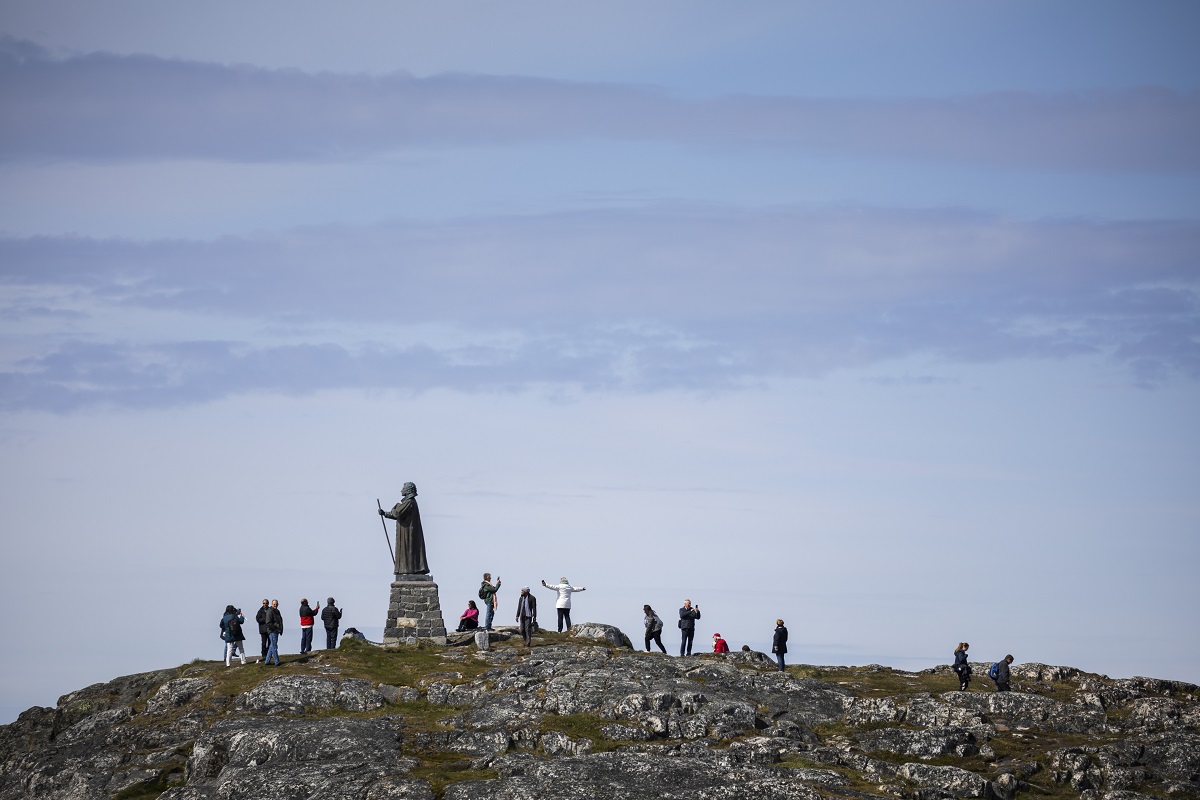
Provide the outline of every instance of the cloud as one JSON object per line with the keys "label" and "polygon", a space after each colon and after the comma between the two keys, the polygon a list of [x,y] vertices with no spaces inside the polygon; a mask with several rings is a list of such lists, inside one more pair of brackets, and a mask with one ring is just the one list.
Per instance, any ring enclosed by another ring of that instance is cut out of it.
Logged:
{"label": "cloud", "polygon": [[446,74],[423,78],[401,73],[382,75],[317,73],[101,53],[57,58],[33,43],[0,39],[0,159],[205,159],[239,161],[318,161],[357,158],[411,148],[602,139],[647,141],[994,165],[1099,171],[1194,170],[1200,165],[1200,93],[1153,88],[1054,94],[993,93],[941,99],[888,100],[737,96],[683,101],[653,87],[556,81],[527,77]]}
{"label": "cloud", "polygon": [[1135,380],[1148,386],[1178,377],[1200,379],[1200,223],[1101,223],[1067,220],[1030,223],[963,212],[874,210],[725,212],[662,208],[352,228],[332,226],[203,241],[132,241],[58,237],[0,239],[0,318],[11,335],[0,375],[0,406],[68,411],[94,404],[170,406],[253,392],[296,394],[335,389],[509,391],[537,386],[572,386],[594,391],[722,390],[783,377],[809,377],[921,355],[963,364],[1020,359],[1109,358],[1129,369]]}

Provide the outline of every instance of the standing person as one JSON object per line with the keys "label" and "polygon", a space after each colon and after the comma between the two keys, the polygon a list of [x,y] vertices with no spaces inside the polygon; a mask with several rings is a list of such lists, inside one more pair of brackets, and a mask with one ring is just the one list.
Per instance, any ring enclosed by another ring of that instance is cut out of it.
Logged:
{"label": "standing person", "polygon": [[312,640],[315,614],[320,610],[319,602],[316,608],[310,607],[307,598],[302,598],[299,610],[301,632],[302,636],[301,642],[300,653],[305,654],[311,651],[312,647]]}
{"label": "standing person", "polygon": [[273,658],[275,666],[280,666],[278,647],[279,639],[285,629],[282,614],[278,609],[278,599],[273,599],[266,613],[269,644],[265,664],[270,665]]}
{"label": "standing person", "polygon": [[339,625],[343,612],[335,607],[335,601],[333,597],[328,597],[325,609],[321,612],[321,616],[326,632],[326,649],[335,649],[337,646],[337,637]]}
{"label": "standing person", "polygon": [[479,612],[474,600],[468,600],[468,607],[460,617],[460,622],[456,632],[462,632],[477,629],[479,624]]}
{"label": "standing person", "polygon": [[651,641],[655,642],[662,653],[667,652],[661,640],[661,635],[664,625],[662,620],[653,610],[648,604],[643,606],[645,629],[645,648],[646,652],[651,652],[650,647]]}
{"label": "standing person", "polygon": [[558,632],[562,632],[564,628],[564,620],[567,631],[572,627],[570,616],[572,593],[585,591],[587,587],[572,587],[566,577],[562,577],[559,584],[550,587],[544,580],[540,581],[542,586],[558,593],[556,605],[558,620]]}
{"label": "standing person", "polygon": [[773,636],[772,652],[776,653],[779,671],[785,671],[785,659],[784,657],[787,652],[787,647],[788,631],[782,619],[776,619],[776,627]]}
{"label": "standing person", "polygon": [[522,587],[518,603],[516,618],[524,642],[527,647],[531,646],[531,639],[532,631],[536,623],[537,609],[536,598],[530,594],[529,587]]}
{"label": "standing person", "polygon": [[501,585],[501,581],[498,575],[494,586],[491,582],[491,574],[485,571],[479,591],[479,598],[484,601],[485,607],[485,619],[484,626],[485,630],[489,631],[493,630],[492,624],[495,611],[498,607],[497,595]]}
{"label": "standing person", "polygon": [[727,642],[721,637],[719,633],[713,633],[713,653],[729,653],[729,648]]}
{"label": "standing person", "polygon": [[968,662],[968,653],[969,643],[960,642],[954,652],[954,661],[952,669],[959,678],[960,686],[960,691],[967,691],[972,672]]}
{"label": "standing person", "polygon": [[989,674],[995,682],[997,692],[1007,692],[1011,691],[1010,680],[1011,679],[1010,666],[1015,658],[1010,654],[1003,659],[995,664]]}
{"label": "standing person", "polygon": [[690,599],[685,599],[683,607],[679,609],[679,626],[682,635],[680,649],[680,656],[691,655],[695,629],[695,621],[701,617],[698,605],[693,607]]}
{"label": "standing person", "polygon": [[226,642],[225,663],[227,667],[231,666],[233,655],[238,654],[242,665],[247,663],[243,642],[245,637],[242,629],[245,619],[240,610],[229,604],[222,619],[222,639]]}
{"label": "standing person", "polygon": [[267,628],[266,621],[269,608],[269,600],[264,598],[261,606],[256,614],[256,618],[261,638],[261,654],[259,664],[266,660],[269,644],[269,632]]}

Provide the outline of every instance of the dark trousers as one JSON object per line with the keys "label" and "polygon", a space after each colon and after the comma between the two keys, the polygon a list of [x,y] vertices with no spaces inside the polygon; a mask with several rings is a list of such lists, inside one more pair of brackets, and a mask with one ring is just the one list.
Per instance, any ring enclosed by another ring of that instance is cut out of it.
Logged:
{"label": "dark trousers", "polygon": [[338,644],[337,641],[338,627],[328,628],[327,626],[326,631],[326,639],[327,637],[326,649],[336,649]]}
{"label": "dark trousers", "polygon": [[680,656],[687,655],[691,655],[695,630],[694,627],[681,628],[681,635]]}
{"label": "dark trousers", "polygon": [[265,659],[268,651],[269,645],[269,633],[264,631],[265,632],[260,632],[262,642],[261,653],[262,658]]}
{"label": "dark trousers", "polygon": [[1001,682],[997,680],[996,684],[998,692],[1008,692],[1012,690],[1008,681]]}
{"label": "dark trousers", "polygon": [[564,620],[567,631],[571,628],[570,608],[557,608],[557,613],[558,631],[562,632],[564,628]]}
{"label": "dark trousers", "polygon": [[531,645],[531,637],[534,620],[530,617],[524,617],[520,619],[520,631],[526,647]]}
{"label": "dark trousers", "polygon": [[652,641],[656,643],[661,652],[666,653],[666,650],[661,640],[661,631],[647,632],[645,635],[645,649],[648,653],[651,650],[650,645]]}
{"label": "dark trousers", "polygon": [[300,653],[304,654],[312,650],[312,646],[313,630],[312,626],[301,627],[302,638],[301,640]]}

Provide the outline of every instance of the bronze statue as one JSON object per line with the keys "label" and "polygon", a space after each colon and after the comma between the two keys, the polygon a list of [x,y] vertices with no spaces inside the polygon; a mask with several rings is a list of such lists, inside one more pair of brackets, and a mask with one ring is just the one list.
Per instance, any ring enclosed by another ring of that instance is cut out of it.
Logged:
{"label": "bronze statue", "polygon": [[416,500],[417,490],[414,483],[406,482],[402,489],[402,501],[396,504],[391,511],[385,512],[380,507],[379,512],[381,517],[396,520],[395,574],[426,574],[430,572],[427,560],[422,525],[418,506]]}

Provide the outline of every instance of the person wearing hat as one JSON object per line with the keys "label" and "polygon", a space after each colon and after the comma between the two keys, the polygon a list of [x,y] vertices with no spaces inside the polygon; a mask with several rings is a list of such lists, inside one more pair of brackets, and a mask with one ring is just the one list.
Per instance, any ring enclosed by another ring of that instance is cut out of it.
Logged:
{"label": "person wearing hat", "polygon": [[719,633],[713,633],[713,653],[729,653],[729,648],[727,642],[723,639]]}
{"label": "person wearing hat", "polygon": [[570,617],[571,603],[571,593],[585,591],[587,587],[572,587],[566,577],[562,577],[559,584],[552,586],[548,585],[543,579],[541,585],[558,593],[558,599],[556,603],[558,618],[558,632],[562,632],[565,626],[568,632],[572,625]]}
{"label": "person wearing hat", "polygon": [[335,601],[334,597],[329,597],[325,608],[321,613],[321,618],[326,631],[326,649],[335,649],[338,645],[338,630],[343,612],[335,606]]}
{"label": "person wearing hat", "polygon": [[524,642],[527,647],[531,646],[531,640],[532,630],[536,624],[537,606],[536,599],[531,593],[528,586],[521,588],[516,617]]}

